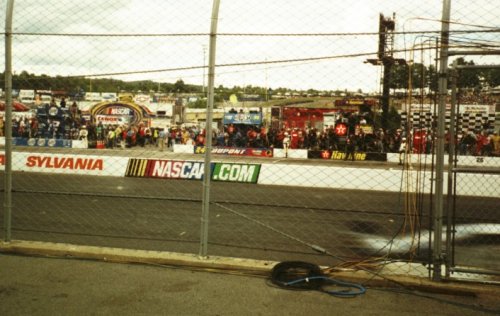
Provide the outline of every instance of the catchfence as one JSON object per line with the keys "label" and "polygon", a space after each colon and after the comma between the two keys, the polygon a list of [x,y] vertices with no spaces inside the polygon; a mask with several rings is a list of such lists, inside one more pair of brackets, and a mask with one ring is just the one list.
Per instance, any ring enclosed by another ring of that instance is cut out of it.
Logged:
{"label": "catchfence", "polygon": [[[437,278],[454,276],[463,267],[499,272],[493,255],[498,253],[500,180],[498,173],[478,176],[469,171],[436,184],[438,142],[447,138],[444,155],[450,153],[449,138],[439,135],[437,108],[446,107],[448,134],[453,100],[438,90],[439,68],[437,64],[445,45],[449,51],[473,50],[485,54],[459,60],[460,64],[495,64],[498,42],[500,5],[487,1],[452,1],[451,19],[443,21],[448,1],[441,7],[434,2],[386,1],[358,1],[354,4],[338,1],[226,1],[81,1],[49,0],[42,3],[34,1],[8,2],[0,10],[5,20],[5,71],[2,80],[6,112],[1,123],[4,143],[2,213],[3,241],[28,240],[217,256],[238,257],[276,261],[303,260],[335,268],[366,269],[381,275],[388,273],[410,274],[407,267],[389,271],[390,262],[418,263],[410,272]],[[457,120],[462,132],[473,131],[475,138],[457,158],[467,168],[499,169],[498,124],[498,68],[492,67],[463,78],[459,85],[463,94]],[[436,213],[436,185],[446,186],[451,185],[441,213]],[[436,243],[435,231],[444,233]],[[443,243],[436,256],[435,247]],[[443,23],[450,28],[442,33]]]}

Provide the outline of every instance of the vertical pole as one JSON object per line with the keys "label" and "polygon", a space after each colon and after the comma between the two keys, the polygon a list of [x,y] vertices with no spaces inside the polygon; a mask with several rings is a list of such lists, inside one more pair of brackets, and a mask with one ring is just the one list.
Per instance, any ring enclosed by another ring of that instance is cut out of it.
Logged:
{"label": "vertical pole", "polygon": [[213,2],[211,23],[209,51],[208,85],[207,106],[205,136],[205,149],[204,170],[203,185],[202,208],[201,228],[200,249],[199,257],[207,257],[208,239],[209,210],[210,204],[210,192],[211,170],[212,129],[212,117],[214,98],[215,61],[216,49],[216,40],[218,16],[220,0],[214,0]]}
{"label": "vertical pole", "polygon": [[446,279],[450,277],[451,254],[452,253],[451,249],[452,245],[451,242],[453,225],[452,224],[453,187],[453,173],[455,150],[455,113],[456,103],[457,75],[457,61],[454,61],[452,70],[450,74],[451,78],[450,84],[451,94],[450,124],[449,131],[448,164],[447,173],[448,171],[447,196],[447,221],[446,225],[447,229],[446,231],[445,270]]}
{"label": "vertical pole", "polygon": [[12,207],[12,24],[13,16],[14,0],[8,0],[6,10],[5,33],[5,92],[6,96],[5,107],[5,157],[4,196],[4,220],[5,242],[11,242],[11,229]]}
{"label": "vertical pole", "polygon": [[442,246],[443,205],[443,186],[444,164],[445,110],[446,112],[447,86],[448,48],[449,40],[449,25],[451,4],[451,0],[443,0],[441,37],[440,54],[440,64],[438,84],[439,95],[438,112],[438,122],[437,139],[436,156],[435,197],[435,209],[433,221],[434,236],[433,259],[433,281],[441,281],[441,265],[443,261]]}

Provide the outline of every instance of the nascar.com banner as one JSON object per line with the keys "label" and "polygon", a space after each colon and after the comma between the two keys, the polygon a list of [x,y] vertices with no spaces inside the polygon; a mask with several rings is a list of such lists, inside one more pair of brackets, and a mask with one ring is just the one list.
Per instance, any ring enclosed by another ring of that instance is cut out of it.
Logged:
{"label": "nascar.com banner", "polygon": [[[125,174],[126,177],[161,178],[173,179],[198,180],[203,179],[204,173],[204,163],[197,161],[158,160],[154,159],[145,159],[131,158],[127,166]],[[211,168],[211,179],[214,181],[222,181],[248,183],[257,183],[261,166],[257,164],[218,163],[212,163]]]}

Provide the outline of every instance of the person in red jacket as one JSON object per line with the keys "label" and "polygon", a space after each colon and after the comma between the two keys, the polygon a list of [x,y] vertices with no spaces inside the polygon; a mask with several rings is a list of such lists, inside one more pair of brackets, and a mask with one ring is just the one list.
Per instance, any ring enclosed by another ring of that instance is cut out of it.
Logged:
{"label": "person in red jacket", "polygon": [[290,147],[291,149],[295,149],[299,148],[299,143],[300,139],[299,136],[299,132],[297,128],[295,128],[291,131],[290,136]]}

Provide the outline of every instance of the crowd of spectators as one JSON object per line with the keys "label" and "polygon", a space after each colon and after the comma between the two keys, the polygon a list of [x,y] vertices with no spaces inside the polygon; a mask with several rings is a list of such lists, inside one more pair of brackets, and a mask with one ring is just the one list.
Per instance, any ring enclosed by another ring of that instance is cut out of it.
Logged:
{"label": "crowd of spectators", "polygon": [[[391,130],[364,128],[362,126],[372,126],[363,115],[340,117],[338,123],[345,123],[346,131],[340,134],[333,125],[318,129],[313,127],[299,128],[267,128],[262,126],[239,124],[229,124],[220,129],[213,129],[212,145],[222,147],[276,148],[341,151],[352,150],[358,152],[399,152],[403,148],[409,148],[412,153],[432,153],[435,141],[434,133],[424,128],[407,130],[397,129]],[[130,148],[135,146],[146,147],[154,146],[163,149],[174,144],[205,145],[206,137],[204,129],[194,126],[164,127],[149,127],[142,123],[136,124],[94,124],[85,120],[74,102],[68,109],[63,98],[59,107],[64,113],[57,119],[50,119],[48,115],[16,117],[12,122],[12,137],[69,139],[87,141],[89,147],[122,148]],[[456,151],[461,155],[500,156],[500,136],[490,125],[478,130],[470,130],[458,133],[455,142]],[[445,151],[449,152],[450,138],[448,133],[445,138]],[[3,135],[4,123],[0,118],[0,136]]]}
{"label": "crowd of spectators", "polygon": [[[399,152],[402,146],[406,146],[414,153],[429,154],[433,151],[435,137],[431,131],[425,128],[406,131],[401,129],[389,130],[378,129],[367,133],[361,127],[345,135],[339,135],[333,125],[322,129],[310,128],[284,128],[278,129],[247,125],[226,125],[222,130],[214,129],[212,137],[212,145],[223,147],[276,148],[341,151],[346,151],[350,145],[357,152]],[[196,126],[188,127],[175,127],[167,128],[149,127],[143,124],[131,125],[126,124],[114,125],[93,124],[88,122],[72,119],[67,120],[64,125],[56,121],[41,122],[35,117],[19,117],[12,120],[12,137],[37,138],[48,138],[86,140],[90,147],[120,148],[129,148],[137,146],[146,147],[154,146],[162,149],[170,147],[174,144],[186,144],[198,146],[205,145],[206,138],[205,131]],[[500,137],[498,131],[488,130],[470,130],[456,134],[455,147],[459,155],[491,156],[500,156]],[[447,132],[445,139],[445,151],[449,153],[450,138]],[[0,136],[3,135],[4,122],[0,119]]]}

